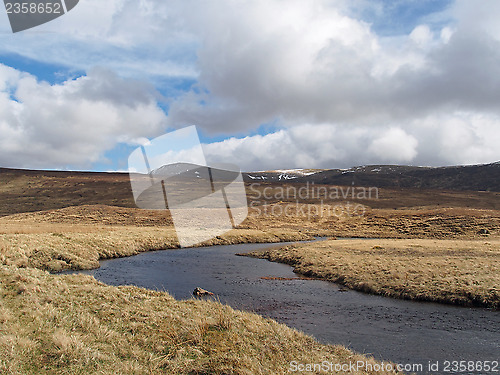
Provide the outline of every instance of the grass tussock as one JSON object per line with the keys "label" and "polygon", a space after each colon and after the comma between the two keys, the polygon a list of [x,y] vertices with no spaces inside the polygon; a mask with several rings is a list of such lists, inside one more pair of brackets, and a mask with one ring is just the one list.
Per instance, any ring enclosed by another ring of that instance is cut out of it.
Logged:
{"label": "grass tussock", "polygon": [[[177,301],[166,293],[131,287],[111,287],[98,282],[90,276],[78,275],[53,275],[41,270],[11,266],[0,266],[0,293],[2,297],[0,301],[0,373],[5,374],[238,374],[288,374],[291,360],[300,363],[319,363],[329,361],[334,363],[365,362],[376,364],[374,360],[354,353],[343,347],[322,345],[312,338],[281,324],[254,314],[238,311],[214,301],[193,300]],[[358,371],[353,374],[370,374],[371,372]]]}
{"label": "grass tussock", "polygon": [[373,240],[331,240],[320,242],[302,244],[252,253],[251,255],[292,265],[297,273],[332,281],[360,291],[398,298],[447,303],[468,306],[480,306],[500,309],[500,240],[391,240],[375,239]]}

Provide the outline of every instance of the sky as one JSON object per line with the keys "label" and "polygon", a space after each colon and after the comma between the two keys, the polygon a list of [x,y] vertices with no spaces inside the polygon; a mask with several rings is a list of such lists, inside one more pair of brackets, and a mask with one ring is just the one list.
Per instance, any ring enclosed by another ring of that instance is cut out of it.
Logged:
{"label": "sky", "polygon": [[196,124],[207,157],[235,163],[244,171],[301,168],[346,168],[359,165],[396,164],[427,166],[466,165],[500,161],[500,2],[496,0],[309,0],[83,0],[67,14],[41,26],[13,34],[4,7],[0,8],[0,166],[16,168],[115,171],[127,170],[127,156],[137,147],[165,133]]}

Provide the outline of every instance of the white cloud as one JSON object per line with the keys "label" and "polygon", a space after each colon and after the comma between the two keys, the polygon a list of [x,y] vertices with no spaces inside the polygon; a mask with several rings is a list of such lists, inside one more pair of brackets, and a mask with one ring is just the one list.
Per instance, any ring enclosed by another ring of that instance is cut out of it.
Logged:
{"label": "white cloud", "polygon": [[449,42],[454,32],[452,28],[448,27],[443,27],[440,33],[440,37],[441,39],[445,44]]}
{"label": "white cloud", "polygon": [[428,25],[418,25],[410,34],[410,39],[412,39],[415,43],[421,47],[425,47],[432,41],[433,37],[433,35]]}
{"label": "white cloud", "polygon": [[484,0],[479,4],[473,1],[465,0],[455,0],[454,6],[449,10],[459,21],[459,28],[464,32],[475,36],[479,38],[495,39],[496,41],[500,41],[500,23],[497,21],[500,13],[500,3],[496,0]]}
{"label": "white cloud", "polygon": [[399,128],[390,128],[375,139],[373,141],[368,148],[368,152],[373,154],[378,159],[385,162],[407,163],[412,161],[417,154],[418,139],[408,134],[403,130]]}
{"label": "white cloud", "polygon": [[[371,7],[379,13],[385,10],[366,1],[294,0],[213,1],[173,0],[168,2],[157,0],[85,0],[68,14],[31,32],[0,35],[3,53],[16,53],[41,61],[61,64],[91,72],[86,77],[56,85],[49,85],[21,72],[0,66],[0,145],[0,163],[28,166],[58,166],[61,159],[66,163],[92,163],[117,142],[158,135],[166,125],[172,128],[196,124],[207,134],[247,134],[263,124],[275,124],[282,129],[271,134],[229,139],[207,146],[209,152],[236,159],[245,169],[332,167],[374,163],[406,163],[431,165],[499,161],[500,73],[499,2],[486,0],[479,6],[467,0],[457,0],[439,19],[448,20],[444,25],[423,21],[408,34],[385,37],[378,36],[367,23],[354,17],[351,7]],[[168,98],[168,117],[159,109],[157,95],[151,87],[129,77],[151,82],[170,77],[187,77],[198,80],[193,88],[174,98]],[[106,66],[108,70],[90,70],[95,65]]]}
{"label": "white cloud", "polygon": [[410,125],[419,141],[419,154],[418,158],[423,165],[477,164],[498,161],[500,158],[498,145],[500,144],[500,118],[498,114],[487,113],[477,114],[479,113],[456,111],[458,112],[436,116],[430,116],[417,120]]}
{"label": "white cloud", "polygon": [[163,111],[158,107],[154,93],[150,87],[133,81],[125,81],[107,70],[99,69],[91,71],[88,75],[72,81],[67,81],[59,85],[53,85],[37,81],[35,77],[0,65],[0,132],[0,158],[2,166],[59,168],[89,166],[94,162],[101,160],[104,152],[112,148],[119,142],[137,142],[140,137],[157,135],[164,129],[166,117]]}
{"label": "white cloud", "polygon": [[[212,2],[210,6],[193,12],[202,41],[198,52],[199,86],[206,90],[188,93],[171,104],[168,123],[173,126],[196,123],[208,132],[242,132],[279,119],[284,126],[306,123],[344,123],[353,126],[389,126],[393,121],[404,123],[423,116],[438,115],[459,109],[474,111],[500,111],[497,104],[500,100],[500,45],[491,34],[479,35],[477,30],[461,27],[462,22],[469,23],[468,19],[458,19],[454,26],[444,26],[438,31],[443,35],[437,39],[428,25],[419,25],[409,35],[387,38],[378,37],[364,22],[346,16],[342,10],[325,1],[308,2],[290,1],[285,9],[280,1],[256,1],[239,3]],[[206,16],[205,20],[200,20],[200,14]]]}
{"label": "white cloud", "polygon": [[340,124],[313,124],[299,125],[263,136],[259,135],[242,138],[232,138],[203,146],[209,162],[218,162],[231,161],[247,171],[283,168],[309,168],[313,166],[319,168],[350,167],[356,165],[395,163],[428,166],[489,163],[499,158],[498,144],[500,144],[500,116],[490,114],[478,115],[468,112],[457,112],[449,114],[416,119],[403,128],[394,123],[388,128],[373,126],[350,127]]}
{"label": "white cloud", "polygon": [[72,70],[88,71],[95,66],[105,66],[123,76],[143,78],[174,77],[184,77],[195,78],[198,74],[195,66],[196,52],[196,36],[182,25],[183,21],[179,15],[180,7],[186,7],[178,0],[166,2],[157,0],[86,0],[80,2],[73,10],[55,20],[24,32],[12,35],[7,18],[0,25],[0,44],[3,53],[16,54],[35,60],[66,67]]}

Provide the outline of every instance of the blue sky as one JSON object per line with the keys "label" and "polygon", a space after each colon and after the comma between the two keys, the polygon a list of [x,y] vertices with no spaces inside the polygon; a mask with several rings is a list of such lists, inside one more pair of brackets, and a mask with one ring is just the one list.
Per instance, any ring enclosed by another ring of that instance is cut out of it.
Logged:
{"label": "blue sky", "polygon": [[500,160],[498,145],[500,138],[499,82],[500,76],[500,5],[494,0],[483,1],[481,8],[465,0],[450,1],[320,0],[305,2],[297,0],[207,1],[113,0],[85,0],[67,14],[51,22],[13,35],[3,8],[0,13],[0,167],[94,170],[126,170],[128,153],[147,140],[188,125],[197,125],[207,155],[238,164],[245,170],[296,168],[335,168],[366,164],[447,165],[485,163]]}
{"label": "blue sky", "polygon": [[422,0],[418,1],[398,0],[373,0],[370,8],[361,9],[361,15],[362,19],[370,23],[373,31],[382,36],[388,36],[409,34],[416,27],[421,24],[426,24],[434,28],[440,28],[454,20],[447,12],[454,3],[452,0]]}

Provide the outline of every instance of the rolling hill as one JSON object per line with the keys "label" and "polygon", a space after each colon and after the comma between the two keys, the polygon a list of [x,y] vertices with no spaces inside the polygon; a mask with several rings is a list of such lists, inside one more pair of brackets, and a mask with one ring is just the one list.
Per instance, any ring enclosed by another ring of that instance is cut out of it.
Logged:
{"label": "rolling hill", "polygon": [[[58,209],[66,207],[84,205],[103,205],[132,208],[136,207],[133,197],[128,173],[81,172],[29,170],[0,168],[0,217],[16,213]],[[315,170],[317,169],[286,170],[244,173],[243,177],[247,184],[258,182],[276,185],[295,183],[300,184],[310,183],[347,186],[352,185],[396,189],[421,190],[423,195],[426,189],[445,191],[481,191],[500,192],[500,162],[484,165],[447,167],[438,168],[399,166],[366,166],[347,169]],[[488,199],[497,199],[495,194]],[[398,194],[402,200],[406,196]]]}
{"label": "rolling hill", "polygon": [[372,186],[382,188],[409,188],[466,191],[491,191],[500,192],[500,162],[490,164],[466,166],[436,167],[424,167],[402,166],[383,165],[363,166],[346,169],[316,170],[287,170],[260,172],[247,173],[245,177],[248,182],[264,181],[271,182],[288,182],[324,184],[331,185],[343,185]]}

